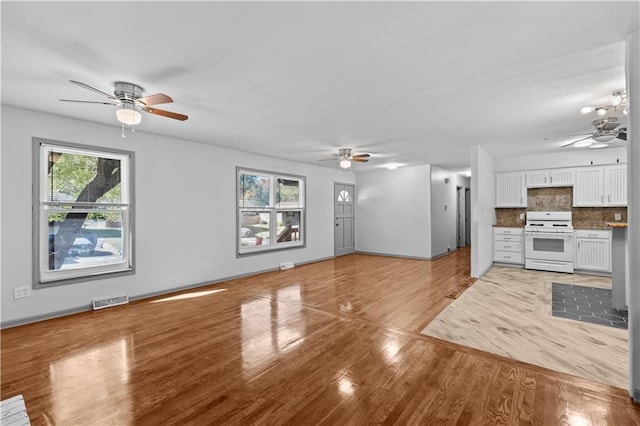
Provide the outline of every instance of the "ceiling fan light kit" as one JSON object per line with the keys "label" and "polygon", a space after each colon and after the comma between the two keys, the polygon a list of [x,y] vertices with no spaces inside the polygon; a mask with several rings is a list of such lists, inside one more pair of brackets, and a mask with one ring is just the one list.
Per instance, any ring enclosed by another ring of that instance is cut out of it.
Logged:
{"label": "ceiling fan light kit", "polygon": [[133,126],[140,124],[142,119],[142,115],[140,111],[143,111],[157,115],[182,121],[188,120],[188,115],[181,114],[150,107],[153,105],[172,103],[173,99],[167,95],[160,93],[143,97],[143,88],[139,85],[127,82],[118,81],[114,82],[114,90],[113,95],[107,93],[81,82],[73,80],[69,80],[69,82],[106,97],[110,100],[108,101],[90,101],[61,99],[59,101],[68,102],[102,104],[114,106],[117,106],[116,115],[117,121],[122,124],[122,137],[124,137],[124,125]]}
{"label": "ceiling fan light kit", "polygon": [[627,98],[625,89],[619,89],[612,92],[611,103],[610,105],[594,106],[585,106],[580,109],[581,114],[588,114],[595,111],[597,115],[602,116],[606,115],[610,110],[617,112],[620,108],[625,116],[628,114]]}
{"label": "ceiling fan light kit", "polygon": [[132,103],[123,103],[122,107],[116,111],[116,115],[117,119],[120,123],[132,126],[140,124],[142,117],[141,113],[137,111]]}
{"label": "ceiling fan light kit", "polygon": [[344,169],[347,169],[351,167],[351,160],[347,159],[341,159],[339,163],[340,167]]}
{"label": "ceiling fan light kit", "polygon": [[341,148],[338,150],[338,154],[333,154],[335,158],[317,160],[320,161],[335,161],[337,160],[340,170],[345,169],[349,169],[353,162],[359,162],[363,163],[368,162],[368,158],[371,155],[367,153],[361,154],[352,154],[352,148]]}

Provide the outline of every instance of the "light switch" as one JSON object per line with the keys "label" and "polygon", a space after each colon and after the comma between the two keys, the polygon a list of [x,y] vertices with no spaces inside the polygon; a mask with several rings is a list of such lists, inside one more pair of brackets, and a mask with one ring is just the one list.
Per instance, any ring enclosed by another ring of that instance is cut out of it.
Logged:
{"label": "light switch", "polygon": [[525,213],[520,213],[520,220],[524,220],[525,218]]}
{"label": "light switch", "polygon": [[618,221],[621,220],[621,214],[619,213],[615,213],[614,216],[614,220]]}

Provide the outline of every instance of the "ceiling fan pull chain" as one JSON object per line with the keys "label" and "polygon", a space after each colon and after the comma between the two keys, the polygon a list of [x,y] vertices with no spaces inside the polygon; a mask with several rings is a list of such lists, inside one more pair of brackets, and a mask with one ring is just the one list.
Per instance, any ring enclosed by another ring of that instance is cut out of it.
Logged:
{"label": "ceiling fan pull chain", "polygon": [[126,138],[124,131],[124,123],[122,123],[122,131],[121,136],[122,138]]}

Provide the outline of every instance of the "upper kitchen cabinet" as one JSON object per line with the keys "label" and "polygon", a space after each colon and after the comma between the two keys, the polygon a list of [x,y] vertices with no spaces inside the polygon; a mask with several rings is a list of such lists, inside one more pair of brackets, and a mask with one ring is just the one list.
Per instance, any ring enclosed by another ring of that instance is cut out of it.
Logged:
{"label": "upper kitchen cabinet", "polygon": [[496,207],[527,207],[527,201],[525,181],[525,173],[521,172],[514,173],[496,173]]}
{"label": "upper kitchen cabinet", "polygon": [[627,167],[626,163],[621,165],[605,166],[604,169],[604,182],[605,198],[604,196],[605,205],[613,207],[618,206],[627,206]]}
{"label": "upper kitchen cabinet", "polygon": [[565,186],[573,186],[574,182],[574,169],[556,169],[544,170],[526,171],[526,187],[529,188],[550,187]]}
{"label": "upper kitchen cabinet", "polygon": [[614,207],[627,205],[627,167],[624,163],[617,165],[581,168],[576,171],[573,198],[573,207]]}

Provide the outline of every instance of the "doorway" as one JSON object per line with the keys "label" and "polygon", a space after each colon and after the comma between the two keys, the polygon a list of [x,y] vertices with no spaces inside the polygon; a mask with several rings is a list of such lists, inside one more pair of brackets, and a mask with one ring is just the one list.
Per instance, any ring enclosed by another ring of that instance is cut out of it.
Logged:
{"label": "doorway", "polygon": [[355,252],[354,233],[354,185],[350,184],[335,183],[334,192],[334,211],[335,215],[334,238],[335,256],[339,256]]}
{"label": "doorway", "polygon": [[456,187],[457,192],[456,215],[456,247],[464,247],[466,244],[466,237],[465,217],[466,219],[465,210],[465,188],[460,186]]}
{"label": "doorway", "polygon": [[470,188],[466,188],[465,191],[465,244],[470,246],[471,242],[471,199]]}

